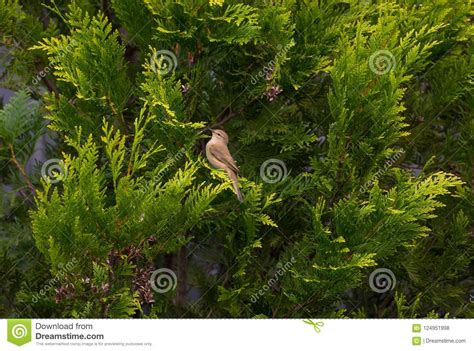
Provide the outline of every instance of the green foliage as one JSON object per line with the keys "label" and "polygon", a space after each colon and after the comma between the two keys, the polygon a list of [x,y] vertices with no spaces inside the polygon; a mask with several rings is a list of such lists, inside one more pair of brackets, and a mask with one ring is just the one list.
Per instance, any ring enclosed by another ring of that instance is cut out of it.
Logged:
{"label": "green foliage", "polygon": [[14,143],[18,138],[31,131],[33,125],[37,123],[39,116],[37,108],[31,108],[28,94],[24,91],[20,91],[17,95],[12,98],[10,102],[6,105],[4,109],[0,111],[0,132],[5,142],[10,144]]}
{"label": "green foliage", "polygon": [[135,43],[142,49],[146,49],[151,43],[153,39],[153,17],[142,0],[112,0],[111,3],[113,9],[121,24],[127,31],[127,41]]}
{"label": "green foliage", "polygon": [[19,315],[24,309],[18,302],[16,295],[21,285],[28,284],[43,284],[48,272],[37,265],[43,263],[43,259],[35,247],[29,224],[25,222],[27,212],[33,203],[31,190],[28,186],[28,176],[25,170],[25,164],[34,151],[36,142],[44,130],[38,102],[31,101],[25,91],[19,91],[0,112],[0,177],[1,181],[0,196],[0,270],[2,277],[2,285],[0,289],[0,316]]}
{"label": "green foliage", "polygon": [[[144,131],[151,118],[143,110],[135,124],[135,136],[130,145],[126,144],[126,138],[104,122],[102,140],[107,158],[106,164],[100,165],[98,147],[90,136],[84,144],[80,141],[81,131],[77,131],[78,139],[67,138],[66,142],[77,152],[77,157],[65,155],[63,174],[62,191],[51,187],[49,178],[43,182],[44,190],[37,193],[38,211],[32,212],[32,226],[37,247],[53,266],[66,265],[70,259],[68,252],[76,252],[79,262],[75,275],[91,277],[94,285],[101,287],[107,284],[113,287],[106,300],[105,316],[120,317],[133,315],[137,307],[135,296],[132,292],[132,270],[139,266],[122,266],[122,274],[112,271],[110,256],[113,250],[142,245],[149,237],[161,244],[142,253],[148,257],[148,265],[153,255],[174,251],[189,240],[184,234],[196,226],[202,225],[201,221],[213,210],[209,205],[224,187],[193,183],[198,165],[194,162],[190,162],[165,183],[155,182],[156,176],[153,171],[144,172],[152,156],[164,149],[159,146],[152,146],[147,152],[141,152]],[[80,291],[81,287],[74,280],[61,282],[65,285],[72,284],[77,291],[71,313],[80,313],[79,305],[91,300],[89,291]],[[108,180],[113,184],[113,189],[107,189]],[[104,304],[103,299],[97,298],[96,304]],[[51,234],[50,228],[55,228],[55,236]],[[115,282],[120,282],[120,288],[115,287]],[[87,218],[87,222],[80,219]]]}
{"label": "green foliage", "polygon": [[[46,39],[40,44],[32,47],[31,49],[40,49],[46,52],[50,58],[51,64],[54,68],[54,73],[58,80],[66,82],[74,87],[76,98],[83,101],[87,104],[110,111],[120,117],[128,98],[131,87],[127,75],[127,68],[123,58],[125,47],[118,42],[118,33],[114,30],[103,14],[92,17],[86,12],[84,13],[79,7],[71,5],[65,19],[70,27],[71,34],[67,36],[62,36]],[[51,118],[53,122],[52,127],[56,130],[65,130],[64,126],[70,126],[69,122],[62,120],[69,117],[62,114],[52,114]],[[90,118],[95,118],[91,114]]]}
{"label": "green foliage", "polygon": [[43,38],[52,36],[56,30],[54,23],[48,20],[49,16],[41,12],[41,7],[39,2],[34,1],[20,4],[19,0],[2,0],[0,3],[0,40],[2,48],[7,50],[0,50],[0,62],[5,71],[1,71],[2,86],[18,90],[25,88],[24,80],[32,82],[35,78],[37,72],[47,65],[45,58],[36,56],[29,52],[28,48],[35,43]]}
{"label": "green foliage", "polygon": [[[30,103],[26,92],[20,92],[0,113],[1,150],[5,168],[0,174],[9,191],[2,191],[3,220],[0,232],[1,274],[8,278],[3,288],[0,314],[51,317],[253,317],[412,318],[473,317],[473,310],[468,297],[473,286],[472,257],[474,145],[472,31],[469,2],[462,0],[420,1],[314,1],[294,0],[220,1],[112,0],[107,7],[88,1],[65,1],[45,7],[51,20],[41,25],[39,2],[22,7],[16,1],[0,1],[1,34],[14,59],[8,66],[5,83],[20,82],[43,104]],[[221,170],[211,169],[203,154],[210,128],[224,128],[230,136],[229,149],[239,165],[244,204],[237,201],[228,176]],[[25,178],[21,171],[34,149],[32,135],[43,134],[41,115],[48,123],[48,134],[58,141],[47,157],[61,160],[55,177],[43,177],[38,166]],[[395,279],[391,288],[378,293],[369,280],[376,269],[389,270]],[[177,284],[160,293],[152,280],[158,269],[172,270]],[[18,267],[18,260],[29,250],[45,267],[36,278],[25,273],[32,261]],[[36,83],[31,82],[33,62],[51,71]],[[34,32],[27,44],[12,48],[11,41],[21,40],[25,25]],[[26,186],[36,199],[15,208]]]}

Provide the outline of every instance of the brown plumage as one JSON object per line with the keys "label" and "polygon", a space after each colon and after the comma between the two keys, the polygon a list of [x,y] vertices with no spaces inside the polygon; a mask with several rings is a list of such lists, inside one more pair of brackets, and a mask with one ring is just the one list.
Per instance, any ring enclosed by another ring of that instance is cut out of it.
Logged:
{"label": "brown plumage", "polygon": [[227,173],[233,184],[233,187],[239,201],[243,203],[243,197],[239,185],[238,180],[238,176],[239,170],[236,165],[235,162],[230,153],[227,146],[228,142],[228,135],[224,131],[219,129],[214,129],[216,130],[212,130],[212,137],[210,141],[206,144],[206,155],[211,165],[216,168],[225,170]]}

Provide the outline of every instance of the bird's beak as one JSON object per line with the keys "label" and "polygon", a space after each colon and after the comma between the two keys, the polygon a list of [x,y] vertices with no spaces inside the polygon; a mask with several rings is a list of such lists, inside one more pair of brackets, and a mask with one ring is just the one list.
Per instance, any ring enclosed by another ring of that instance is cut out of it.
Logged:
{"label": "bird's beak", "polygon": [[211,138],[213,135],[213,130],[211,129],[209,129],[211,133],[210,135],[207,133],[204,134],[206,138]]}

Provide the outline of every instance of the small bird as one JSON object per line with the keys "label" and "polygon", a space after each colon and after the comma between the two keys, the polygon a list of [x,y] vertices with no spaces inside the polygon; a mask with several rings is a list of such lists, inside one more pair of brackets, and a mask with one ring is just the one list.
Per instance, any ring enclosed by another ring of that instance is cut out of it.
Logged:
{"label": "small bird", "polygon": [[211,165],[216,168],[225,170],[232,181],[235,192],[239,201],[243,203],[243,197],[239,185],[237,176],[239,172],[234,160],[229,151],[227,145],[229,139],[227,133],[219,129],[211,129],[212,137],[206,146],[206,156]]}

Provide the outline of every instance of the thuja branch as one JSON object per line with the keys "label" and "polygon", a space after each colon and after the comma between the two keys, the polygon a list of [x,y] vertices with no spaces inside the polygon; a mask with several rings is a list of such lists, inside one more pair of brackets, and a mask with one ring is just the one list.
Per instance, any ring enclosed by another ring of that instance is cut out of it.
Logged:
{"label": "thuja branch", "polygon": [[29,178],[24,168],[19,162],[16,157],[13,146],[12,144],[8,144],[11,154],[11,160],[12,162],[16,167],[19,171],[23,177],[28,186],[34,195],[35,191],[35,188]]}
{"label": "thuja branch", "polygon": [[111,109],[113,114],[117,117],[118,120],[121,124],[123,128],[125,133],[128,134],[129,132],[128,127],[126,123],[123,115],[122,112],[117,110],[114,104],[108,96],[106,99],[108,104]]}

